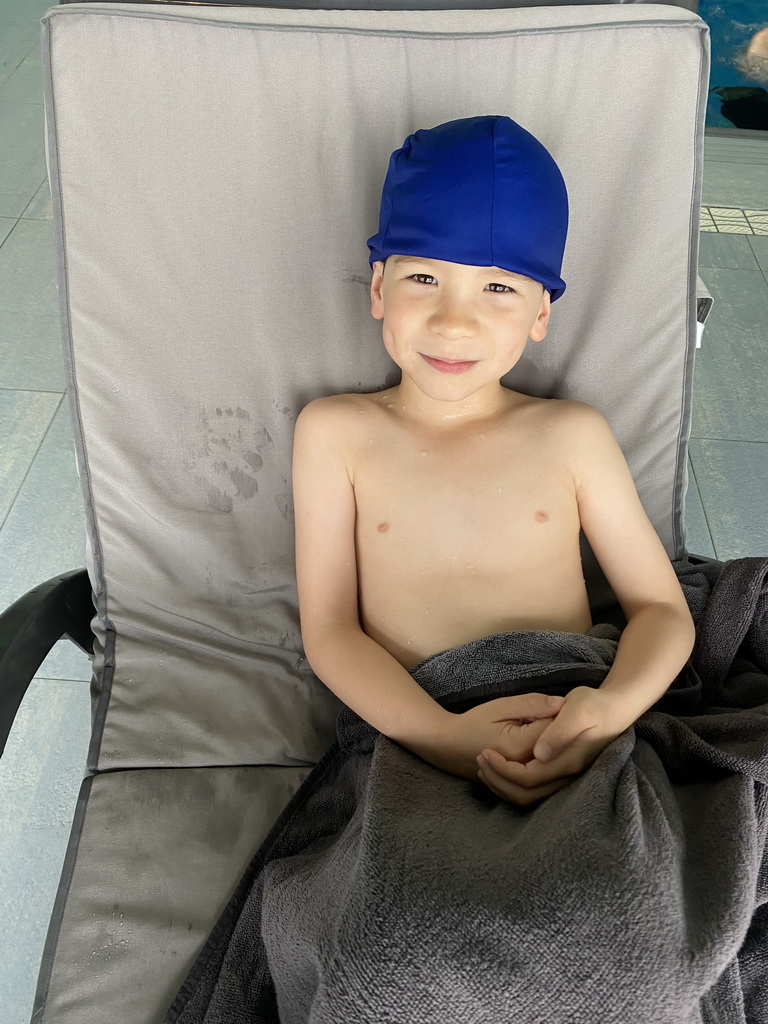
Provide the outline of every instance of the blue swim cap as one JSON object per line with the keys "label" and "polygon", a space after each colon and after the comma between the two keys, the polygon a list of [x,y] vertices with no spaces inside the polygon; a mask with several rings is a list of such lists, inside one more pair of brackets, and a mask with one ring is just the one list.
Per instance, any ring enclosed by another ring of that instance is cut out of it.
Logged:
{"label": "blue swim cap", "polygon": [[382,192],[378,232],[366,241],[370,251],[369,264],[393,254],[407,254],[475,266],[493,266],[522,274],[544,285],[553,303],[567,288],[560,275],[568,225],[568,195],[562,175],[550,153],[537,139],[508,116],[480,116],[448,121],[431,129],[421,129],[407,137],[402,147],[392,152]]}

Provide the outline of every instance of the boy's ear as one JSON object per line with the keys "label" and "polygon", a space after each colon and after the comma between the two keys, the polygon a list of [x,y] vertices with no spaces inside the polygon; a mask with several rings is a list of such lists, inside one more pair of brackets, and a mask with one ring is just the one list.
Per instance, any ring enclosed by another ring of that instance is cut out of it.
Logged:
{"label": "boy's ear", "polygon": [[372,268],[373,275],[370,289],[371,305],[371,313],[374,318],[379,319],[383,319],[383,301],[381,295],[383,282],[384,266],[383,261],[374,261]]}
{"label": "boy's ear", "polygon": [[535,342],[542,341],[546,336],[551,310],[550,292],[544,288],[538,316],[531,328],[529,335],[530,339]]}

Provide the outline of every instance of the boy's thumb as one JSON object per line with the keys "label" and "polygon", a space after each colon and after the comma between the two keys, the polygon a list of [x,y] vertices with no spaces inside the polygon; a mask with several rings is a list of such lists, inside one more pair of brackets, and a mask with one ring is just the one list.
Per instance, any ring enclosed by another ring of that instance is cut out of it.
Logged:
{"label": "boy's thumb", "polygon": [[533,752],[536,759],[545,763],[551,758],[552,751],[549,745],[540,741],[535,746]]}

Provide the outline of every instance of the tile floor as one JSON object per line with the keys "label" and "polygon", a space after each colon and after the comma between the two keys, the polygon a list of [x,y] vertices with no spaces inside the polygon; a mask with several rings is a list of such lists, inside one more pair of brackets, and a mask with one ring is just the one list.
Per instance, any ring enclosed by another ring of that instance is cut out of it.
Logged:
{"label": "tile floor", "polygon": [[[0,431],[0,608],[6,607],[35,584],[84,563],[84,516],[75,466],[60,350],[52,216],[44,152],[39,19],[50,5],[46,0],[0,0]],[[710,136],[706,139],[700,274],[716,301],[696,361],[687,518],[689,551],[723,560],[768,552],[768,139]],[[45,661],[19,712],[0,770],[0,1020],[5,1024],[28,1024],[38,968],[85,761],[89,732],[88,659],[68,642],[61,642]]]}

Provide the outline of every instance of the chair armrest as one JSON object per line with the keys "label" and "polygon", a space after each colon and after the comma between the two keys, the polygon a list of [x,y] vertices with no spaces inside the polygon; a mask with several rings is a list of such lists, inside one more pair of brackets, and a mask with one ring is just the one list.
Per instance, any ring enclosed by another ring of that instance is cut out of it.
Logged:
{"label": "chair armrest", "polygon": [[721,560],[712,558],[708,556],[689,554],[685,555],[687,563],[693,565],[703,565],[714,564],[722,567],[726,564]]}
{"label": "chair armrest", "polygon": [[714,301],[713,297],[700,277],[697,274],[697,290],[696,294],[697,300],[697,322],[703,325],[706,321],[711,311]]}
{"label": "chair armrest", "polygon": [[0,615],[0,756],[3,751],[19,706],[36,672],[53,646],[62,636],[66,636],[88,655],[93,656],[93,636],[90,626],[94,613],[91,584],[86,569],[78,569],[55,577],[36,587],[20,598]]}
{"label": "chair armrest", "polygon": [[696,338],[696,349],[701,348],[701,343],[703,335],[705,323],[711,311],[714,302],[713,298],[701,278],[697,276],[697,290],[696,295],[697,307]]}

